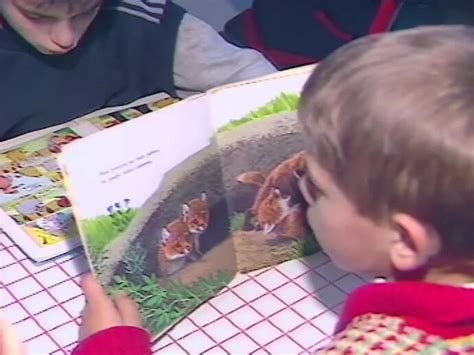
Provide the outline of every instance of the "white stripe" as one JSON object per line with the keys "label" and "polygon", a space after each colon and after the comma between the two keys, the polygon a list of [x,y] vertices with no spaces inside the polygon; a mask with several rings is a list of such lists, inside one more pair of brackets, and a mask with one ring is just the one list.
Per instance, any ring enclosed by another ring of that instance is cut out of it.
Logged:
{"label": "white stripe", "polygon": [[160,4],[165,5],[167,1],[168,0],[145,0],[145,2],[152,4]]}
{"label": "white stripe", "polygon": [[[139,7],[150,13],[155,14],[161,15],[164,12],[163,7],[157,7],[148,5],[145,3],[141,1],[133,0],[122,0],[123,3],[129,4],[133,6]],[[165,5],[167,0],[155,0],[155,4]]]}
{"label": "white stripe", "polygon": [[119,7],[113,7],[110,9],[114,9],[141,18],[157,24],[160,24],[161,20],[158,17],[154,16],[138,11],[122,6],[117,6]]}

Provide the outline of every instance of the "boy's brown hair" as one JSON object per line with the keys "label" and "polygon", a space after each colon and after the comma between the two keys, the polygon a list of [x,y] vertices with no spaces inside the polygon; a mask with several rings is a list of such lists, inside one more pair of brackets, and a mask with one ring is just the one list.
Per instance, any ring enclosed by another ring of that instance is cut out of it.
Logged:
{"label": "boy's brown hair", "polygon": [[299,115],[303,127],[307,153],[329,172],[339,186],[362,214],[378,222],[387,221],[391,214],[397,212],[406,213],[434,227],[443,241],[443,255],[470,259],[474,258],[474,28],[462,26],[434,26],[371,36],[353,42],[338,50],[318,65],[304,87]]}

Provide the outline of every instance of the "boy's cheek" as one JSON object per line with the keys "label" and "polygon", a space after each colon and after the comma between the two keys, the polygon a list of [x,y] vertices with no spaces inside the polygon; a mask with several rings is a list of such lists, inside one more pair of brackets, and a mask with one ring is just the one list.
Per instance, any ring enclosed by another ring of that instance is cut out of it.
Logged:
{"label": "boy's cheek", "polygon": [[41,30],[34,28],[26,27],[22,27],[18,25],[14,26],[16,27],[13,26],[18,33],[25,40],[36,49],[42,52],[41,39]]}
{"label": "boy's cheek", "polygon": [[42,30],[39,26],[36,26],[26,19],[18,17],[20,15],[11,14],[7,11],[8,12],[3,13],[4,16],[9,25],[24,39],[31,44],[36,47],[37,38],[41,36]]}
{"label": "boy's cheek", "polygon": [[314,205],[310,205],[307,210],[307,221],[310,227],[318,242],[321,243],[321,237],[324,237],[325,233],[324,229],[320,225],[323,221],[320,219],[324,219],[324,215],[322,215]]}

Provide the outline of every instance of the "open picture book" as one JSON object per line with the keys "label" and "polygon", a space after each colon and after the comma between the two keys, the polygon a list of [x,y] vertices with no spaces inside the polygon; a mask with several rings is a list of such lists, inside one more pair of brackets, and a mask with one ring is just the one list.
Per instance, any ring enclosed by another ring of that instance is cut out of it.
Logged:
{"label": "open picture book", "polygon": [[319,250],[305,219],[305,203],[297,185],[305,172],[302,137],[296,115],[300,91],[314,66],[307,66],[249,81],[214,89],[202,95],[195,96],[76,141],[64,147],[59,159],[69,197],[91,268],[111,293],[123,289],[138,302],[148,328],[157,338],[201,304],[215,295],[231,281],[238,272],[244,273],[278,264]]}
{"label": "open picture book", "polygon": [[64,146],[74,141],[154,111],[178,101],[166,94],[158,94],[132,102],[129,106],[107,108],[61,125],[34,132],[0,143],[0,228],[28,257],[37,262],[45,261],[68,252],[80,246],[81,242],[71,208],[71,203],[64,188],[63,175],[57,161],[58,156]]}

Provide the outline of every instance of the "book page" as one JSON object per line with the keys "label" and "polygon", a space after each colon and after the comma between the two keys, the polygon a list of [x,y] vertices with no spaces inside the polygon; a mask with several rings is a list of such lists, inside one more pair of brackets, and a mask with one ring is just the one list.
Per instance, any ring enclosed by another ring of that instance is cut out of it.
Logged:
{"label": "book page", "polygon": [[306,209],[305,202],[298,186],[299,180],[305,173],[305,161],[301,134],[296,114],[302,88],[314,66],[306,66],[249,82],[232,85],[214,90],[210,93],[213,118],[213,124],[217,132],[216,139],[219,149],[228,205],[231,215],[232,237],[237,258],[238,270],[245,273],[316,252],[319,248],[305,218]]}
{"label": "book page", "polygon": [[[149,330],[158,337],[229,283],[238,270],[245,272],[275,264],[315,251],[317,247],[305,224],[304,207],[297,185],[298,179],[304,172],[304,160],[301,155],[302,143],[295,113],[301,89],[312,68],[307,67],[217,89],[104,131],[68,145],[61,156],[60,163],[63,169],[67,188],[91,267],[102,282],[113,292],[120,290],[128,291],[139,304]],[[265,200],[273,199],[280,211],[264,222],[252,209],[259,196]],[[238,178],[249,173],[248,182]]]}
{"label": "book page", "polygon": [[[74,129],[64,128],[0,154],[0,206],[2,210],[2,227],[8,235],[31,257],[36,260],[44,260],[49,252],[53,254],[61,253],[71,247],[79,245],[78,233],[74,223],[70,206],[62,181],[61,171],[56,161],[56,156],[60,151],[62,146],[81,137]],[[19,231],[14,231],[16,226]]]}
{"label": "book page", "polygon": [[201,95],[91,136],[68,146],[59,160],[65,172],[66,182],[90,264],[95,273],[111,292],[125,290],[137,301],[146,320],[148,329],[155,335],[161,334],[227,285],[236,273],[235,254],[232,241],[229,237],[229,217],[223,187],[219,153],[215,144],[208,97]]}
{"label": "book page", "polygon": [[0,143],[0,224],[8,236],[31,258],[37,261],[43,261],[66,252],[80,245],[79,236],[64,186],[62,173],[56,160],[57,156],[67,144],[78,139],[138,117],[166,106],[177,101],[165,94],[159,94],[133,102],[131,106],[108,108],[61,125],[34,132]]}

